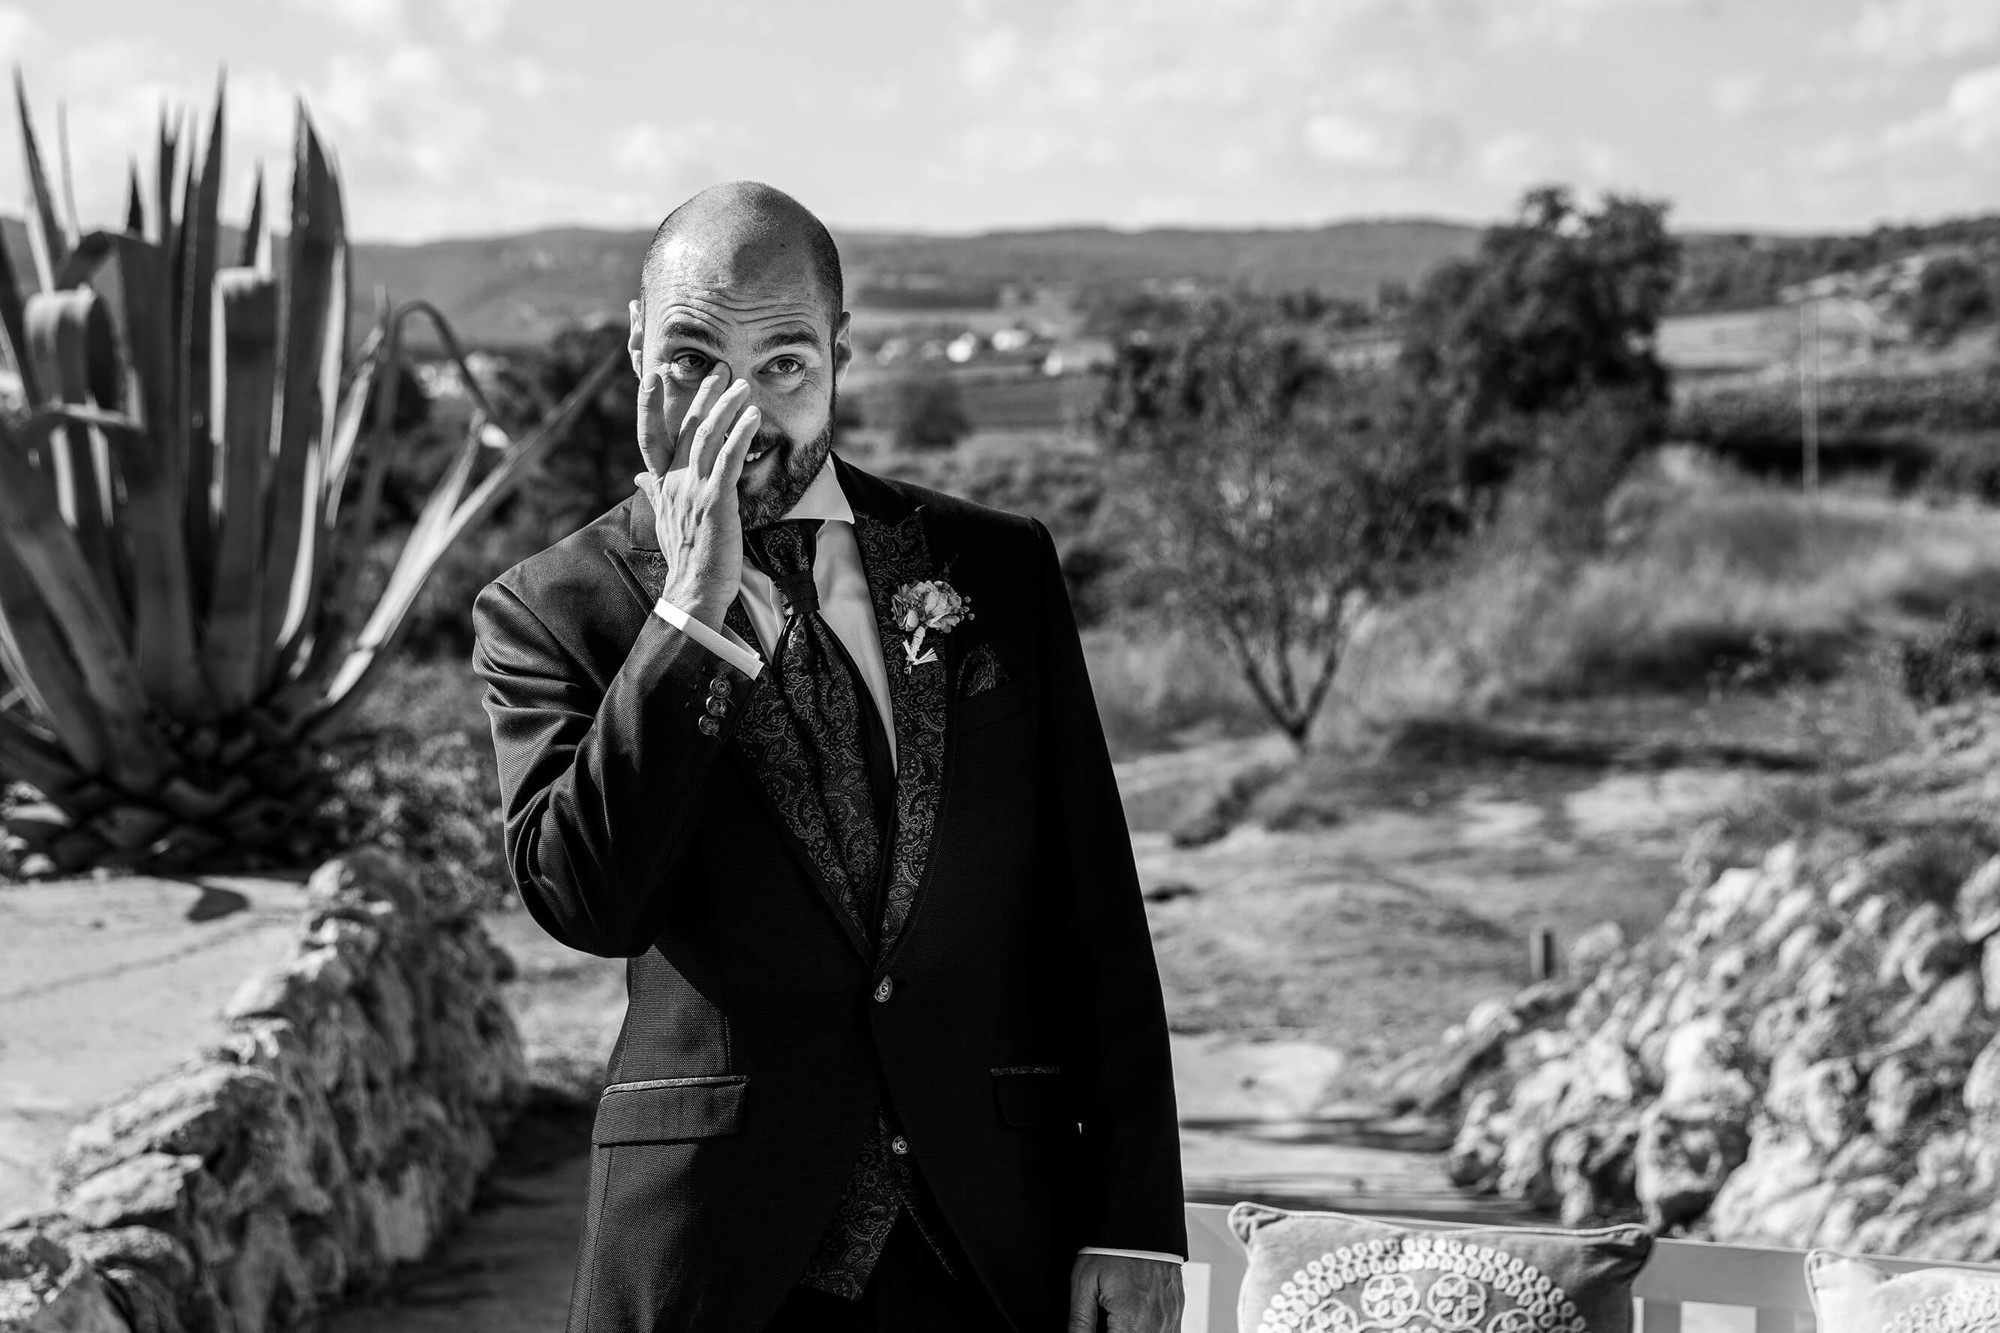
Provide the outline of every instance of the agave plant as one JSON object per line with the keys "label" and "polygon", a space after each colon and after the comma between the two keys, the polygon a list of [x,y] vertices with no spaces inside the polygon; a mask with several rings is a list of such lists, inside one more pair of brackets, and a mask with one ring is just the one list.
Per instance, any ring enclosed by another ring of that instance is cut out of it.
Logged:
{"label": "agave plant", "polygon": [[[289,859],[305,852],[324,782],[323,745],[390,659],[417,593],[453,544],[519,484],[616,368],[611,358],[525,435],[503,432],[443,315],[421,302],[382,308],[366,341],[349,357],[349,276],[341,188],[303,105],[299,105],[287,229],[267,231],[260,173],[246,227],[234,237],[219,222],[225,99],[219,88],[203,149],[163,114],[152,191],[133,168],[125,227],[80,234],[73,212],[58,212],[17,73],[34,273],[30,284],[0,248],[0,332],[21,382],[26,414],[0,424],[0,779],[26,782],[43,799],[15,803],[8,832],[54,870],[99,864],[188,869]],[[465,440],[427,502],[374,605],[357,605],[337,575],[373,537],[408,320],[427,319],[474,402]]]}

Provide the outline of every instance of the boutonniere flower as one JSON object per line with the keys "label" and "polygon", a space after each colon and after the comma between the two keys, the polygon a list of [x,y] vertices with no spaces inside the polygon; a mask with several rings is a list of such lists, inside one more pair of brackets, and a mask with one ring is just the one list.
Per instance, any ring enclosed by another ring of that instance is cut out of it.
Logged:
{"label": "boutonniere flower", "polygon": [[897,590],[891,601],[891,615],[896,627],[904,636],[903,646],[906,656],[906,671],[913,671],[916,666],[938,660],[935,647],[924,648],[925,635],[947,633],[964,620],[974,618],[967,599],[942,579],[907,583]]}

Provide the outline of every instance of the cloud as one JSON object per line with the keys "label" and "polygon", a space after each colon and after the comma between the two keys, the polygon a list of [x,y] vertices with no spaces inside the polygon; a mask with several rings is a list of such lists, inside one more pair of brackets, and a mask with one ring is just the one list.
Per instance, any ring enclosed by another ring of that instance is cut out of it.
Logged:
{"label": "cloud", "polygon": [[405,25],[406,15],[403,0],[293,0],[296,7],[311,13],[325,16],[364,35],[389,37],[401,32]]}
{"label": "cloud", "polygon": [[1942,106],[1893,128],[1885,138],[1888,147],[1938,142],[1950,143],[1969,155],[1983,155],[2000,148],[2000,63],[1959,75],[1950,86]]}
{"label": "cloud", "polygon": [[1592,140],[1559,143],[1530,133],[1515,131],[1498,134],[1480,147],[1474,160],[1477,171],[1488,183],[1515,191],[1552,182],[1578,183],[1599,188],[1613,187],[1633,169],[1625,155],[1609,144]]}
{"label": "cloud", "polygon": [[476,43],[490,42],[500,34],[513,7],[513,0],[444,0],[444,12],[455,32]]}
{"label": "cloud", "polygon": [[1850,47],[1860,55],[1901,63],[1962,57],[2000,46],[2000,4],[1993,0],[1870,0],[1857,19],[1849,38]]}

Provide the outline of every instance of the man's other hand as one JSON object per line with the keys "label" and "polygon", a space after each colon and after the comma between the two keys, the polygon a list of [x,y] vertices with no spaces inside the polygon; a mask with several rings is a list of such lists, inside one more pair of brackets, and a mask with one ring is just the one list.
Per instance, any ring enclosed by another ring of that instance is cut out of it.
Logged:
{"label": "man's other hand", "polygon": [[1072,1267],[1068,1333],[1097,1333],[1101,1328],[1111,1333],[1177,1333],[1181,1326],[1184,1298],[1181,1268],[1176,1262],[1112,1255],[1080,1254]]}

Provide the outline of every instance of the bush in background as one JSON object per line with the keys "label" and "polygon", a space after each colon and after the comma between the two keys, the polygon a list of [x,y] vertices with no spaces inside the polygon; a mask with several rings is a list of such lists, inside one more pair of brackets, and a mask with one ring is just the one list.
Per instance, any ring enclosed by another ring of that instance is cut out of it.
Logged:
{"label": "bush in background", "polygon": [[947,371],[919,370],[902,377],[896,384],[894,402],[894,439],[898,448],[909,450],[950,449],[971,433],[973,424],[966,410],[959,384]]}
{"label": "bush in background", "polygon": [[1923,706],[1938,706],[2000,694],[2000,625],[1990,613],[1962,602],[1950,607],[1942,624],[1931,632],[1903,643],[1901,654],[1905,685],[1912,699]]}

